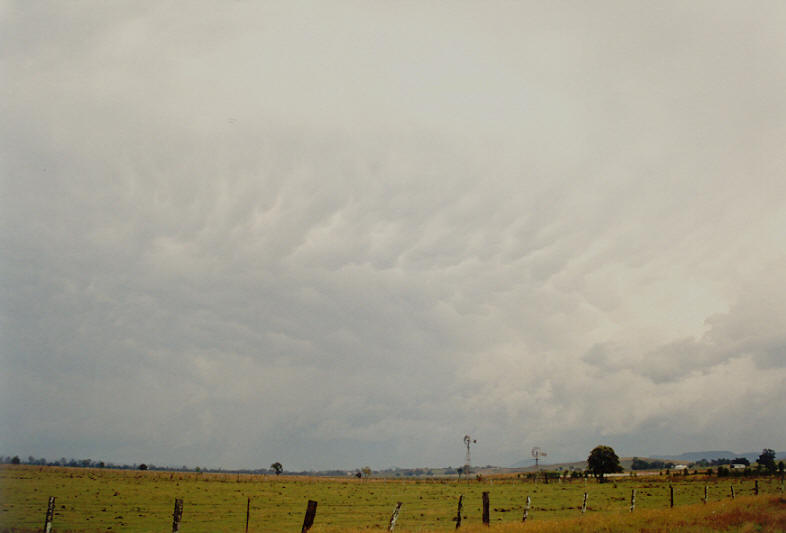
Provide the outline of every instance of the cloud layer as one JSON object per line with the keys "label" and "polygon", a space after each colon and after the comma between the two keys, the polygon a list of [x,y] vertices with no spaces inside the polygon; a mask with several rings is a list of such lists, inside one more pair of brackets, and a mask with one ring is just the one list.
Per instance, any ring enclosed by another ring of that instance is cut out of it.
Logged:
{"label": "cloud layer", "polygon": [[126,4],[8,4],[1,7],[2,124],[2,388],[0,394],[0,449],[5,453],[228,467],[265,466],[278,459],[289,469],[463,463],[462,436],[469,431],[479,440],[474,456],[478,463],[511,464],[539,444],[555,458],[582,459],[595,444],[610,443],[622,454],[672,453],[694,449],[784,449],[786,362],[786,157],[786,39],[786,11],[778,2],[744,6],[732,3],[560,5],[412,5],[379,3],[190,5]]}

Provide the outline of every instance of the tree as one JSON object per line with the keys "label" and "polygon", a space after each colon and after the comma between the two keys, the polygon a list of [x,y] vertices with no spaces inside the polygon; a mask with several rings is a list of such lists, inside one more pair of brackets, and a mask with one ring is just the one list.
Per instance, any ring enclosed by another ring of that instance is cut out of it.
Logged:
{"label": "tree", "polygon": [[273,470],[274,470],[276,475],[280,475],[283,470],[283,465],[279,462],[275,462],[269,467]]}
{"label": "tree", "polygon": [[761,454],[757,460],[758,464],[767,469],[767,472],[774,473],[776,468],[775,460],[776,456],[774,450],[770,449],[763,449]]}
{"label": "tree", "polygon": [[11,463],[15,465],[19,465],[21,461],[20,460],[19,456],[15,456],[11,459]]}
{"label": "tree", "polygon": [[139,471],[140,470],[147,470],[148,468],[147,464],[143,463],[138,466]]}
{"label": "tree", "polygon": [[588,467],[588,471],[602,482],[604,481],[604,475],[610,473],[622,472],[623,469],[620,464],[618,456],[610,446],[599,445],[592,450],[587,460]]}
{"label": "tree", "polygon": [[636,470],[662,469],[667,465],[662,461],[658,460],[648,461],[637,457],[633,457],[631,469]]}
{"label": "tree", "polygon": [[363,476],[364,475],[367,479],[371,474],[372,472],[370,467],[368,466],[364,466],[362,469]]}

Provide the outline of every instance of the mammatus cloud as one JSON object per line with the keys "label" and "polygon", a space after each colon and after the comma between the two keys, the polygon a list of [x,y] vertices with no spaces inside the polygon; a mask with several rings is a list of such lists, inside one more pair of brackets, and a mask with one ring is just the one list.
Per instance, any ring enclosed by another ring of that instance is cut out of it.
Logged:
{"label": "mammatus cloud", "polygon": [[31,6],[10,2],[2,8],[3,125],[2,129],[2,389],[2,453],[230,467],[267,465],[278,459],[288,468],[460,464],[464,433],[478,437],[478,463],[516,463],[537,443],[556,458],[579,459],[600,441],[637,455],[701,449],[782,448],[784,361],[786,191],[784,187],[784,11],[780,6],[668,5],[656,11],[633,6],[498,6],[494,9],[369,5],[307,6],[195,5],[187,13],[165,6]]}

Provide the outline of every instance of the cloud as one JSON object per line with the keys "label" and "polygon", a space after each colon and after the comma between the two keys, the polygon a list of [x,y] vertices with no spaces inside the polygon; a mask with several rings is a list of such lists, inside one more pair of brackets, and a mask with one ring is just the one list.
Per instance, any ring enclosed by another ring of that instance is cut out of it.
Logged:
{"label": "cloud", "polygon": [[784,191],[783,9],[665,5],[663,9],[502,6],[492,10],[465,5],[448,14],[435,4],[413,13],[407,6],[341,4],[327,7],[194,4],[187,14],[166,6],[38,10],[23,3],[4,6],[2,70],[11,82],[3,87],[2,168],[2,391],[3,453],[210,466],[264,466],[277,459],[292,468],[459,464],[463,459],[461,437],[469,431],[479,440],[475,458],[485,464],[518,462],[534,444],[544,446],[554,458],[578,459],[601,440],[638,456],[705,448],[777,448],[784,417],[776,408],[784,380]]}

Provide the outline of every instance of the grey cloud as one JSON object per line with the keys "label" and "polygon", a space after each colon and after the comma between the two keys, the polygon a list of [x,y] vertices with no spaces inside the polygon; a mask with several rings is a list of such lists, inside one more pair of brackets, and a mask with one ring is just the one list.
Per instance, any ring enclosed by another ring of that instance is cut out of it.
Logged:
{"label": "grey cloud", "polygon": [[783,356],[784,341],[782,317],[773,311],[780,305],[782,288],[767,282],[763,287],[751,286],[727,312],[707,317],[707,331],[699,338],[685,338],[672,341],[645,352],[633,346],[626,346],[604,343],[595,345],[582,356],[582,360],[603,375],[610,372],[629,371],[659,383],[683,380],[692,372],[706,372],[735,358],[749,357],[762,369],[782,367],[786,362]]}
{"label": "grey cloud", "polygon": [[[784,10],[773,4],[744,9],[732,4],[667,4],[656,10],[639,6],[461,6],[449,14],[434,3],[417,11],[394,5],[291,6],[194,3],[187,14],[171,6],[32,6],[11,2],[2,8],[3,125],[0,129],[2,205],[2,390],[2,453],[87,456],[153,463],[252,466],[279,460],[294,468],[376,465],[458,464],[463,458],[460,438],[468,431],[478,435],[480,463],[516,462],[536,443],[565,458],[583,457],[599,439],[631,448],[630,453],[675,452],[663,428],[672,428],[681,447],[777,448],[775,404],[783,384],[783,201]],[[746,424],[716,431],[731,412]]]}

